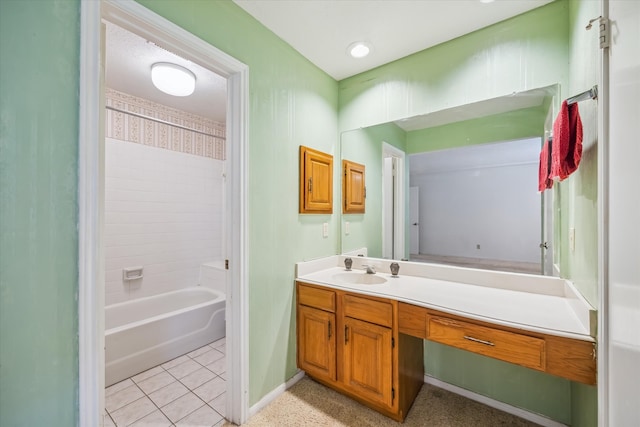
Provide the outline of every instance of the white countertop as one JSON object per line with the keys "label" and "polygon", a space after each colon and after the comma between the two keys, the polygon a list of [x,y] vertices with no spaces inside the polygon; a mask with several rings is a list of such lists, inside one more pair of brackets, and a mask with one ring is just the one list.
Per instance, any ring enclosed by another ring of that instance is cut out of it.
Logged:
{"label": "white countertop", "polygon": [[[570,283],[558,278],[481,270],[421,263],[401,262],[399,277],[393,277],[386,272],[391,261],[378,259],[353,258],[354,264],[350,272],[343,267],[344,256],[336,256],[318,260],[296,264],[296,279],[306,282],[367,295],[388,298],[469,318],[525,330],[588,341],[595,341],[591,335],[595,320],[595,313],[592,307],[584,300]],[[336,274],[363,275],[362,264],[373,263],[378,265],[377,275],[387,281],[381,284],[352,284],[337,279]]]}

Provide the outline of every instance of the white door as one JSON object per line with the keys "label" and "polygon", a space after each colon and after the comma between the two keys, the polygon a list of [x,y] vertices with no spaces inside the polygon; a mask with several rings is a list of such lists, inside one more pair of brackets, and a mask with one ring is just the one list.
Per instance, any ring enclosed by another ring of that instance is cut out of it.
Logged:
{"label": "white door", "polygon": [[541,270],[544,275],[551,276],[556,275],[554,268],[553,238],[554,230],[554,204],[553,191],[548,190],[543,193],[541,202],[542,204],[542,228],[541,232],[542,240],[540,246],[541,250],[542,264]]}
{"label": "white door", "polygon": [[383,188],[382,193],[383,197],[382,206],[383,211],[382,215],[383,223],[382,250],[383,249],[382,257],[386,259],[393,259],[394,239],[394,196],[393,173],[393,157],[387,157],[383,159]]}
{"label": "white door", "polygon": [[419,187],[410,187],[410,254],[419,254]]}
{"label": "white door", "polygon": [[[554,250],[553,246],[554,236],[554,228],[555,202],[553,189],[542,192],[541,201],[542,204],[541,209],[542,222],[541,227],[541,240],[540,244],[541,256],[541,271],[543,275],[551,276],[558,275],[554,269]],[[557,114],[555,110],[556,102],[556,95],[550,105],[544,127],[544,137],[542,144],[546,143],[551,136],[552,138],[553,121]]]}
{"label": "white door", "polygon": [[[611,28],[611,46],[609,56],[609,134],[606,142],[609,152],[608,161],[604,173],[608,175],[609,202],[608,207],[608,235],[608,257],[604,259],[605,274],[608,260],[608,290],[606,278],[603,291],[608,295],[608,306],[606,296],[601,303],[601,313],[608,317],[608,328],[604,327],[608,353],[599,352],[599,360],[607,363],[606,369],[597,369],[602,374],[597,381],[605,388],[606,397],[599,393],[598,400],[608,405],[608,416],[598,424],[611,426],[640,426],[640,368],[640,333],[638,329],[640,314],[640,229],[638,221],[640,202],[638,185],[640,181],[638,127],[640,111],[640,1],[609,1]],[[606,109],[607,90],[606,85],[602,91]],[[599,339],[599,351],[603,342]]]}

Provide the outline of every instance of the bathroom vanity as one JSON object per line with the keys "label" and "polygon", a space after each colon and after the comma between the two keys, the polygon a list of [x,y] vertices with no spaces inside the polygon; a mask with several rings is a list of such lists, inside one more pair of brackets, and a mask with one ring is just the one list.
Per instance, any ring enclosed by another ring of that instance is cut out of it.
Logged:
{"label": "bathroom vanity", "polygon": [[423,339],[399,333],[398,302],[392,299],[377,298],[297,281],[298,367],[317,380],[344,393],[390,417],[400,421],[404,419],[423,382]]}
{"label": "bathroom vanity", "polygon": [[[556,278],[408,262],[400,262],[400,277],[388,275],[390,260],[354,258],[350,272],[344,266],[344,255],[296,264],[298,367],[315,379],[398,421],[403,421],[424,381],[423,339],[429,340],[590,385],[596,384],[595,312],[569,282]],[[377,264],[378,273],[366,274],[364,264]]]}

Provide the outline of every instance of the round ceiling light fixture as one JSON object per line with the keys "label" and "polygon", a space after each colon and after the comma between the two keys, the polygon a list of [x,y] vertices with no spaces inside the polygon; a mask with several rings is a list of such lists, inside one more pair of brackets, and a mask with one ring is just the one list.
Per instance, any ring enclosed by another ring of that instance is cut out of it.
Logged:
{"label": "round ceiling light fixture", "polygon": [[366,57],[370,53],[372,49],[370,44],[366,42],[355,42],[348,46],[347,50],[350,56],[354,58],[362,58]]}
{"label": "round ceiling light fixture", "polygon": [[194,93],[196,77],[190,70],[176,64],[160,62],[152,65],[151,70],[151,76],[154,86],[161,91],[170,95],[181,97],[188,96]]}

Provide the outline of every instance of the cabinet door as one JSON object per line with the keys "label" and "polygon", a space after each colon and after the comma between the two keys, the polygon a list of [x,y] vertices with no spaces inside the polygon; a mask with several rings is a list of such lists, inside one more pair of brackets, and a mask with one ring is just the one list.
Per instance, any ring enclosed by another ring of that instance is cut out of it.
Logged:
{"label": "cabinet door", "polygon": [[299,213],[332,213],[333,193],[333,156],[304,146],[300,146],[300,194]]}
{"label": "cabinet door", "polygon": [[365,213],[365,200],[366,196],[365,177],[365,166],[357,163],[346,160],[343,160],[343,213]]}
{"label": "cabinet door", "polygon": [[335,325],[335,314],[309,307],[300,305],[298,308],[297,329],[298,341],[298,367],[310,375],[320,378],[334,380],[336,379],[336,348]]}
{"label": "cabinet door", "polygon": [[392,388],[392,329],[346,317],[344,323],[345,327],[344,336],[344,380],[345,386],[355,393],[362,397],[391,407],[393,403]]}

